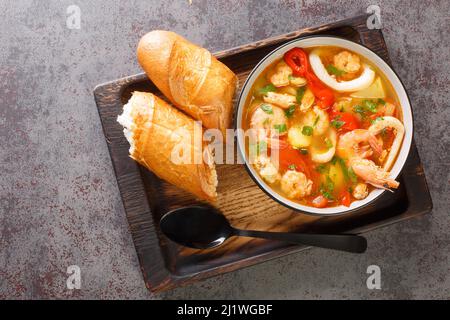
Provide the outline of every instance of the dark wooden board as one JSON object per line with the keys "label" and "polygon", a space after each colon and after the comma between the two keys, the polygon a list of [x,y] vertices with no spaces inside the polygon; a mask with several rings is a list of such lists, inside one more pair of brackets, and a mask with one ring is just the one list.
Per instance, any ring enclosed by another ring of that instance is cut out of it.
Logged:
{"label": "dark wooden board", "polygon": [[[162,235],[159,229],[159,219],[167,210],[184,205],[198,203],[192,196],[159,179],[128,157],[128,144],[116,119],[134,90],[148,91],[161,95],[145,74],[139,74],[98,86],[94,91],[96,102],[115,171],[119,188],[146,285],[151,291],[160,291],[258,263],[307,248],[269,241],[240,238],[231,239],[218,248],[207,250],[194,250],[177,246]],[[381,198],[370,205],[354,213],[332,217],[318,217],[295,212],[282,206],[269,198],[250,178],[243,165],[217,165],[219,180],[217,204],[235,227],[277,231],[330,232],[350,231],[360,233],[431,212],[432,204],[420,159],[414,142],[409,157],[400,178],[401,186],[395,193],[385,193]],[[389,63],[387,48],[380,30],[368,30],[365,15],[325,25],[302,30],[216,53],[217,57],[237,74],[242,85],[252,68],[268,53],[283,43],[305,35],[322,34],[336,35],[361,43],[376,52]]]}

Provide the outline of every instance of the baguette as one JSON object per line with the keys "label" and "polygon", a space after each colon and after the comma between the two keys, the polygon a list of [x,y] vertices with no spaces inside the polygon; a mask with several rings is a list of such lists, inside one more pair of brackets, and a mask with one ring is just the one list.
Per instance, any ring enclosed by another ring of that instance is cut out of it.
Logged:
{"label": "baguette", "polygon": [[137,57],[140,64],[148,76],[165,96],[177,107],[197,120],[201,121],[204,127],[211,129],[215,128],[220,130],[225,136],[225,129],[230,128],[233,114],[233,105],[232,100],[236,89],[237,77],[229,68],[219,61],[207,50],[191,43],[175,33],[167,31],[153,31],[148,33],[140,40],[137,50]]}
{"label": "baguette", "polygon": [[[194,132],[198,129],[202,139],[202,127],[188,116],[169,105],[165,101],[150,93],[134,92],[117,120],[124,128],[124,134],[130,144],[129,156],[154,173],[159,177],[182,189],[186,190],[201,199],[212,201],[216,200],[217,177],[213,161],[203,161],[203,151],[209,159],[213,160],[209,149],[200,141],[194,141]],[[173,152],[179,152],[181,146],[184,153],[191,156],[186,163],[173,162]],[[194,156],[200,156],[200,161],[194,162]]]}

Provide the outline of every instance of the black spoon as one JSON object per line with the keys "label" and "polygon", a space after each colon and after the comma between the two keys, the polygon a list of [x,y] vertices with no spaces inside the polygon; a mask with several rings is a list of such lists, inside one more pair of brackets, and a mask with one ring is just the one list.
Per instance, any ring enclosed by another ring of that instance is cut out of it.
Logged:
{"label": "black spoon", "polygon": [[244,230],[233,228],[219,210],[215,208],[206,206],[190,206],[176,209],[167,213],[161,218],[160,227],[163,232],[168,238],[181,245],[193,248],[202,249],[215,247],[220,245],[227,239],[232,236],[239,236],[260,238],[283,241],[293,243],[357,253],[364,253],[367,247],[367,242],[365,238],[360,236],[347,234],[336,235],[326,234],[315,234],[271,232]]}

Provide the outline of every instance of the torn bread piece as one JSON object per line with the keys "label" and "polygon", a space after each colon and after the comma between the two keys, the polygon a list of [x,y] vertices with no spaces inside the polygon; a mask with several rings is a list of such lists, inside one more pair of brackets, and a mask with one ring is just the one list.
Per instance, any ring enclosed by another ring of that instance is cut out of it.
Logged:
{"label": "torn bread piece", "polygon": [[129,153],[132,158],[161,178],[180,188],[189,192],[201,199],[212,201],[216,199],[217,176],[212,155],[209,148],[202,140],[203,130],[200,124],[156,96],[150,93],[140,92],[134,92],[128,103],[124,106],[122,114],[118,116],[117,120],[124,128],[124,134],[130,145]]}

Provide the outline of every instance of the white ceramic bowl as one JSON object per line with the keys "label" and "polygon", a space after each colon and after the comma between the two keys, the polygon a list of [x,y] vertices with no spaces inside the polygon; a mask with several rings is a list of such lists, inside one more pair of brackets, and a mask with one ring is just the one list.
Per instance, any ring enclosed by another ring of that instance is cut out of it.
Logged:
{"label": "white ceramic bowl", "polygon": [[[252,71],[244,84],[242,91],[239,98],[235,124],[237,128],[242,128],[243,113],[247,97],[255,81],[260,73],[276,60],[281,59],[286,52],[295,47],[305,48],[319,46],[335,46],[350,50],[366,58],[380,69],[390,82],[397,94],[401,107],[403,115],[403,122],[405,129],[405,134],[400,152],[391,170],[390,178],[394,178],[398,177],[407,159],[412,142],[413,132],[413,121],[410,103],[405,89],[397,75],[388,64],[375,53],[369,49],[361,45],[351,41],[336,37],[326,36],[312,36],[294,40],[283,45],[273,51],[260,61]],[[275,200],[284,205],[293,209],[307,213],[321,215],[330,215],[341,214],[351,212],[368,204],[382,195],[385,190],[379,189],[374,189],[365,199],[353,202],[350,207],[342,206],[326,208],[316,208],[299,204],[294,202],[272,190],[270,186],[266,184],[249,162],[245,150],[244,137],[243,133],[239,129],[237,137],[239,151],[251,176],[258,185],[262,189]]]}

